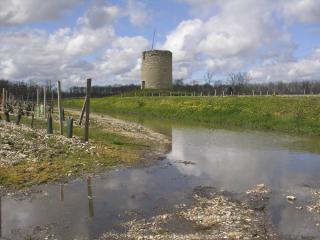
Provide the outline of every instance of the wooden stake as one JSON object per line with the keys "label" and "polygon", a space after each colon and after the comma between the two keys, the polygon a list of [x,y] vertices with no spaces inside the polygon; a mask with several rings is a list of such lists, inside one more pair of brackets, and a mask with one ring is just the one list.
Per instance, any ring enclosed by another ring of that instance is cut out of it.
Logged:
{"label": "wooden stake", "polygon": [[87,100],[86,107],[86,113],[85,124],[84,141],[86,141],[87,142],[89,138],[89,130],[90,110],[90,104],[91,88],[91,79],[87,79],[87,83],[86,96]]}
{"label": "wooden stake", "polygon": [[34,114],[35,106],[33,101],[32,104],[32,111],[31,115],[32,113],[31,118],[31,127],[33,130],[34,126]]}
{"label": "wooden stake", "polygon": [[60,130],[60,134],[63,135],[63,124],[62,113],[61,98],[61,83],[62,82],[58,81],[58,106],[59,116]]}
{"label": "wooden stake", "polygon": [[5,92],[5,88],[3,88],[2,95],[2,108],[3,114],[5,111],[6,105],[6,101],[5,94],[6,96]]}
{"label": "wooden stake", "polygon": [[54,93],[52,89],[51,91],[51,116],[53,113],[53,107],[54,109],[53,105]]}
{"label": "wooden stake", "polygon": [[46,87],[43,88],[44,92],[44,109],[43,114],[44,112],[44,118],[46,118]]}
{"label": "wooden stake", "polygon": [[37,99],[36,104],[37,102],[36,107],[36,117],[39,117],[40,112],[39,99],[39,90],[37,87]]}
{"label": "wooden stake", "polygon": [[81,112],[79,120],[79,126],[81,126],[85,111],[87,102],[87,97],[85,97],[85,98]]}

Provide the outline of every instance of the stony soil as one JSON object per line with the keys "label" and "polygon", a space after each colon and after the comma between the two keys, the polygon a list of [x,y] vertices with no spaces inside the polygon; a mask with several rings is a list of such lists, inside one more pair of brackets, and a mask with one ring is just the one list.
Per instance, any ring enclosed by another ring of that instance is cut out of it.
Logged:
{"label": "stony soil", "polygon": [[193,203],[189,205],[183,204],[175,207],[175,210],[167,213],[158,215],[148,219],[137,220],[135,219],[123,224],[126,230],[124,233],[119,233],[107,232],[99,240],[111,240],[123,239],[136,240],[145,239],[168,240],[179,239],[184,240],[191,239],[195,240],[224,239],[279,239],[273,231],[266,217],[265,211],[256,209],[252,204],[251,199],[264,201],[270,192],[264,185],[259,185],[248,191],[244,201],[239,201],[232,197],[231,193],[220,192],[210,187],[200,187],[195,189],[193,195]]}
{"label": "stony soil", "polygon": [[72,138],[70,139],[60,135],[48,135],[45,130],[38,129],[34,130],[23,125],[18,126],[12,123],[5,123],[4,121],[0,121],[0,167],[3,167],[7,165],[16,165],[22,162],[39,162],[45,159],[66,155],[71,152],[84,151],[93,153],[95,146],[92,146],[88,143],[84,143],[78,138]]}
{"label": "stony soil", "polygon": [[307,209],[309,212],[316,213],[320,214],[320,190],[318,189],[311,189],[312,197],[312,199],[310,203],[307,207]]}

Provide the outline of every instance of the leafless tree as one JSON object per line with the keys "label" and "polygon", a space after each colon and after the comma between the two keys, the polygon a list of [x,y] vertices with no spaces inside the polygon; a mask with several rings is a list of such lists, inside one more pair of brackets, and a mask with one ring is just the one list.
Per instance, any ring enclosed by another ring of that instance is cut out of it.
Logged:
{"label": "leafless tree", "polygon": [[214,73],[210,71],[207,71],[205,75],[204,74],[204,79],[206,84],[211,85],[212,79],[213,81]]}
{"label": "leafless tree", "polygon": [[229,81],[232,88],[232,90],[234,93],[236,92],[240,93],[238,92],[242,90],[249,84],[251,78],[249,74],[246,72],[239,72],[237,73],[230,73],[229,76]]}

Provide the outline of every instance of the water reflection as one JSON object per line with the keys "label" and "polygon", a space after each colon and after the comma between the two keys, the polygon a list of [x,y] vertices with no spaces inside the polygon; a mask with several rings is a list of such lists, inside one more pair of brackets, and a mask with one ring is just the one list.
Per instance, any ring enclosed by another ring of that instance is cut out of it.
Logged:
{"label": "water reflection", "polygon": [[94,215],[93,199],[92,192],[92,188],[91,177],[88,177],[87,180],[87,184],[88,204],[89,216],[91,219]]}
{"label": "water reflection", "polygon": [[2,198],[0,195],[0,239],[2,236]]}
{"label": "water reflection", "polygon": [[63,203],[64,199],[64,186],[62,183],[60,186],[60,201],[62,201]]}
{"label": "water reflection", "polygon": [[299,150],[290,144],[299,140],[288,136],[255,132],[250,133],[219,130],[161,127],[159,128],[172,138],[172,150],[168,155],[166,160],[147,168],[134,168],[111,171],[100,177],[90,178],[85,180],[63,185],[48,185],[39,188],[48,193],[48,197],[16,201],[9,198],[2,198],[2,206],[2,234],[13,239],[21,239],[21,235],[17,236],[16,232],[20,232],[25,237],[32,226],[40,226],[53,224],[55,233],[58,239],[65,239],[84,238],[93,239],[99,237],[103,232],[111,230],[120,231],[119,223],[128,218],[127,212],[137,212],[137,218],[144,216],[151,216],[160,208],[169,208],[176,204],[189,201],[190,194],[195,186],[208,185],[223,188],[230,191],[242,192],[258,183],[264,183],[272,187],[274,194],[271,199],[270,212],[272,220],[283,234],[293,234],[305,233],[311,236],[320,237],[319,233],[313,223],[314,219],[303,216],[303,211],[297,212],[295,207],[287,204],[283,196],[283,192],[295,193],[299,200],[305,196],[305,191],[300,187],[307,184],[313,186],[319,184],[320,155],[302,150],[300,145]]}
{"label": "water reflection", "polygon": [[289,150],[285,147],[291,139],[290,137],[282,137],[271,134],[233,132],[222,130],[201,131],[195,130],[175,129],[173,133],[173,151],[167,156],[174,160],[179,160],[196,162],[196,164],[191,166],[181,164],[176,167],[182,174],[199,178],[208,183],[214,182],[214,184],[233,191],[243,192],[254,184],[261,182],[266,183],[274,189],[287,189],[294,186],[308,182],[314,184],[319,182],[318,171],[320,167],[319,155],[306,152],[297,152]]}

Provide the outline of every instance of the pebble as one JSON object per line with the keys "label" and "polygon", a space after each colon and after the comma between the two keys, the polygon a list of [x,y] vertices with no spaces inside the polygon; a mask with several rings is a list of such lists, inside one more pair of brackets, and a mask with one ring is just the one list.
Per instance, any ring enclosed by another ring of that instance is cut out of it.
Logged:
{"label": "pebble", "polygon": [[296,199],[296,197],[291,195],[290,195],[285,198],[289,201],[295,201]]}

